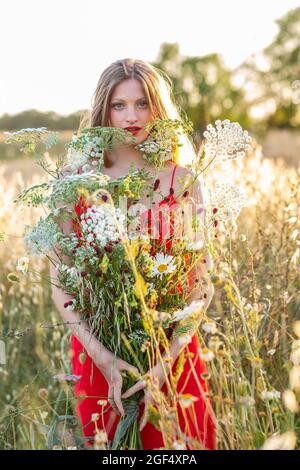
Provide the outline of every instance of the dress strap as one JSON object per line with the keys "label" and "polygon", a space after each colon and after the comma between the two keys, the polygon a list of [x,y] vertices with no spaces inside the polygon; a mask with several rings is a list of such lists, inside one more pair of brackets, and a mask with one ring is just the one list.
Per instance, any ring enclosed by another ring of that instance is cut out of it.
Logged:
{"label": "dress strap", "polygon": [[171,185],[170,189],[173,189],[173,184],[174,180],[175,172],[177,168],[177,164],[175,164],[172,175]]}

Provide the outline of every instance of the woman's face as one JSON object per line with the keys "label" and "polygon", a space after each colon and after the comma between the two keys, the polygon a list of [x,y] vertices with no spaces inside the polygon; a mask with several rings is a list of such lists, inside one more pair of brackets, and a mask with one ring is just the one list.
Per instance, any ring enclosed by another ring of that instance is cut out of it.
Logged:
{"label": "woman's face", "polygon": [[[116,86],[111,97],[110,103],[109,120],[109,125],[112,127],[116,127],[124,129],[129,126],[142,128],[143,126],[152,121],[152,117],[148,101],[144,93],[142,84],[139,80],[132,78],[123,81]],[[134,145],[140,144],[148,137],[148,133],[141,129],[138,132],[129,134],[127,141],[129,143],[133,136],[136,140]]]}

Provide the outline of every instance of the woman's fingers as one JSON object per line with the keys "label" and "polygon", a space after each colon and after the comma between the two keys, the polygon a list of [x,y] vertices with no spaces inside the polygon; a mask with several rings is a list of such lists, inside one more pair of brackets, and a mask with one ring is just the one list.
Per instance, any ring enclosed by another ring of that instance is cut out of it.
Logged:
{"label": "woman's fingers", "polygon": [[117,387],[115,388],[114,389],[114,401],[120,412],[122,417],[126,416],[125,415],[125,414],[122,403],[121,398],[121,388]]}
{"label": "woman's fingers", "polygon": [[139,376],[140,376],[140,372],[139,371],[136,367],[131,365],[124,361],[123,360],[122,369],[129,371],[131,371],[134,375]]}
{"label": "woman's fingers", "polygon": [[140,390],[146,388],[147,384],[148,383],[144,380],[138,382],[130,388],[123,394],[122,393],[122,398],[127,398],[134,394]]}

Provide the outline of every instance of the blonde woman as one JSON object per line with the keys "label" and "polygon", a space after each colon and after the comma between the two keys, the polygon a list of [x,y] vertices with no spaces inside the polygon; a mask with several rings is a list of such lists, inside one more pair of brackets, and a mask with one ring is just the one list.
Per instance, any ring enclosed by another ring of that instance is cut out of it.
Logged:
{"label": "blonde woman", "polygon": [[[143,127],[157,117],[161,119],[179,119],[179,112],[173,97],[170,79],[163,72],[146,62],[127,58],[113,63],[102,72],[94,96],[91,112],[81,120],[80,129],[84,127],[106,126],[127,129],[137,138],[135,145],[125,144],[114,147],[112,151],[105,152],[103,172],[114,179],[127,174],[131,164],[134,163],[136,168],[145,169],[154,175],[155,171],[135,146],[143,142],[148,136]],[[95,425],[92,418],[99,413],[100,417],[96,425],[107,433],[108,439],[112,442],[120,417],[125,415],[121,398],[127,398],[143,388],[141,381],[122,394],[122,371],[131,370],[138,372],[136,368],[121,359],[115,360],[114,354],[106,349],[98,340],[90,337],[87,323],[83,322],[74,330],[72,323],[78,321],[78,312],[66,312],[63,306],[66,301],[64,292],[54,286],[53,297],[57,307],[65,320],[69,321],[72,329],[72,373],[82,377],[75,387],[75,396],[79,399],[76,409],[82,424],[82,429],[88,446],[93,444]],[[195,400],[192,414],[178,406],[178,415],[182,430],[187,436],[197,439],[208,449],[216,449],[216,435],[212,407],[208,398],[204,399],[204,392],[209,392],[207,378],[202,375],[206,373],[205,365],[199,354],[200,348],[199,340],[196,333],[185,347],[186,353],[193,357],[193,366],[191,371],[190,361],[186,361],[183,371],[178,382],[177,389],[180,394],[192,395]],[[181,136],[182,146],[176,147],[171,160],[167,161],[155,180],[159,189],[153,202],[159,206],[166,204],[170,207],[177,204],[175,195],[180,193],[182,179],[192,172],[183,166],[195,156],[195,150],[188,136]],[[164,446],[163,436],[147,419],[148,396],[145,391],[144,401],[140,406],[140,426],[143,449],[156,449]],[[203,297],[207,308],[213,296],[213,285],[209,283],[205,292],[195,289],[190,293],[189,302]],[[199,179],[190,192],[196,202],[203,203],[203,182]],[[176,339],[169,347],[175,371],[181,346]],[[161,390],[167,392],[162,372],[158,365],[156,370],[159,383],[163,384]],[[100,395],[109,399],[102,415],[103,402],[98,400]],[[209,269],[211,265],[210,253],[207,252],[205,269]],[[139,202],[147,207],[147,193]],[[82,210],[80,203],[75,208],[79,216]],[[87,353],[84,363],[80,359],[82,352]],[[152,210],[148,209],[144,214],[148,215]],[[55,269],[51,274],[55,278]],[[85,396],[80,401],[79,396]],[[172,237],[172,229],[169,242]]]}

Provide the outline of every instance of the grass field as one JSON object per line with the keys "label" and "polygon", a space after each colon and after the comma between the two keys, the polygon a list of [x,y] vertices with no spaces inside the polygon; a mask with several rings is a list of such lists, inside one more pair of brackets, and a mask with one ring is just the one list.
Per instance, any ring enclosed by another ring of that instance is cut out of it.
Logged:
{"label": "grass field", "polygon": [[[299,392],[300,388],[300,336],[299,329],[300,283],[299,273],[300,243],[299,229],[300,203],[300,176],[298,167],[288,165],[282,161],[265,158],[259,145],[256,149],[247,159],[236,162],[228,169],[231,180],[243,186],[247,193],[247,206],[242,211],[235,224],[221,227],[214,243],[217,254],[212,278],[215,286],[215,295],[208,312],[210,318],[215,321],[217,327],[210,332],[200,329],[202,345],[212,351],[207,366],[209,370],[212,402],[218,421],[218,449],[257,449],[264,445],[274,448],[300,448]],[[56,446],[81,448],[81,429],[74,416],[74,402],[72,386],[53,379],[56,374],[71,373],[70,332],[65,326],[44,327],[62,320],[52,303],[49,285],[37,275],[22,277],[21,282],[10,282],[6,275],[15,271],[17,259],[25,254],[22,238],[25,223],[30,225],[41,216],[37,210],[17,208],[13,201],[22,188],[46,178],[32,160],[27,158],[9,163],[5,160],[0,171],[0,233],[5,232],[4,240],[0,244],[0,300],[1,336],[6,348],[6,364],[0,364],[0,449],[51,449]],[[48,266],[45,260],[30,256],[30,264],[47,278]],[[221,179],[225,170],[219,169],[213,172],[213,180]]]}

